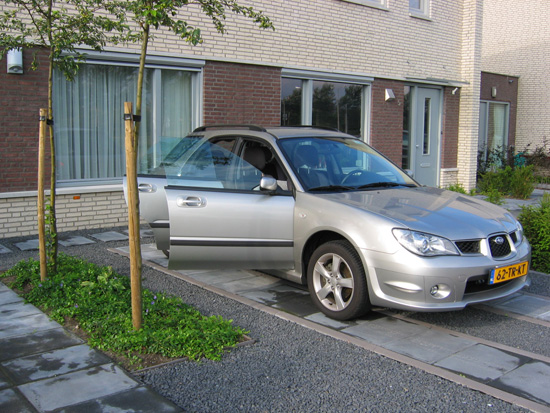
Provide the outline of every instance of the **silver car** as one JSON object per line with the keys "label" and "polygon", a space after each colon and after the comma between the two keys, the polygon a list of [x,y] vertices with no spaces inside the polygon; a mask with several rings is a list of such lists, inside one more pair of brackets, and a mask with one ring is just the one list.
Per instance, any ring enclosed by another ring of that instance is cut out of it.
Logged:
{"label": "silver car", "polygon": [[141,212],[154,231],[157,247],[169,256],[169,267],[175,269],[257,269],[308,286],[313,301],[322,312],[335,319],[344,320],[360,316],[375,306],[417,311],[458,310],[468,305],[504,297],[517,291],[527,284],[530,261],[530,245],[524,237],[521,225],[509,212],[495,205],[450,191],[422,186],[378,152],[357,138],[340,132],[309,127],[267,128],[252,126],[200,127],[182,140],[164,159],[160,167],[138,177]]}

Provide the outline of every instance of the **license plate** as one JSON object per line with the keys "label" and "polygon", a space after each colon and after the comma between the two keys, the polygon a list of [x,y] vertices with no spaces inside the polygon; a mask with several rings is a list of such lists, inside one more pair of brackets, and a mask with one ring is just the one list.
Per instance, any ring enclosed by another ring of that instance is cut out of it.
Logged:
{"label": "license plate", "polygon": [[504,267],[493,269],[490,274],[489,284],[494,284],[506,281],[526,275],[528,272],[528,261],[521,263]]}

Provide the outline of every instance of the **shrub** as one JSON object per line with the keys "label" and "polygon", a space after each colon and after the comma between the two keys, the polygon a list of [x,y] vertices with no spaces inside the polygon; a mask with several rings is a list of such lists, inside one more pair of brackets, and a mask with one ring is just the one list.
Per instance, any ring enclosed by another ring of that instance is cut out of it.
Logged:
{"label": "shrub", "polygon": [[524,234],[531,244],[532,248],[532,269],[541,272],[550,273],[550,194],[546,193],[543,197],[539,206],[531,206],[523,207],[519,219],[524,229]]}
{"label": "shrub", "polygon": [[505,168],[497,171],[490,171],[483,174],[478,182],[478,188],[481,193],[485,194],[494,193],[496,190],[502,194],[521,199],[528,199],[535,187],[535,182],[533,174],[533,166],[519,167],[512,169],[509,165]]}
{"label": "shrub", "polygon": [[444,188],[447,190],[463,194],[469,194],[461,183],[455,183],[457,184],[452,184]]}

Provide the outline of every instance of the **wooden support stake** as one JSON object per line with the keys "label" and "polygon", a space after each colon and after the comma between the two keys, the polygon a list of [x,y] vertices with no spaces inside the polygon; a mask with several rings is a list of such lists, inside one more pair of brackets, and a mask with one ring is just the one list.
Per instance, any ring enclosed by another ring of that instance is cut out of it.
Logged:
{"label": "wooden support stake", "polygon": [[127,187],[128,209],[128,218],[130,257],[131,289],[132,313],[133,326],[135,330],[139,330],[142,325],[142,301],[141,278],[142,261],[141,256],[139,218],[139,198],[137,186],[137,142],[135,142],[135,128],[133,116],[132,102],[124,102],[125,126],[126,171]]}
{"label": "wooden support stake", "polygon": [[45,281],[47,277],[47,256],[46,245],[45,222],[45,207],[44,184],[45,144],[47,125],[47,121],[48,109],[39,109],[39,132],[38,155],[38,176],[37,201],[39,246],[40,266],[40,275],[41,281]]}

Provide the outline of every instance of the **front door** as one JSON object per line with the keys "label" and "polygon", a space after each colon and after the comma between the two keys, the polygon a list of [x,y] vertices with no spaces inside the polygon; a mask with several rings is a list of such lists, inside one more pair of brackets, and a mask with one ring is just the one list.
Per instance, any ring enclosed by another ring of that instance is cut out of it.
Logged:
{"label": "front door", "polygon": [[441,123],[441,91],[437,89],[417,87],[415,93],[414,104],[415,104],[412,141],[412,162],[414,178],[420,183],[428,186],[437,187],[439,183],[439,167],[440,145]]}

